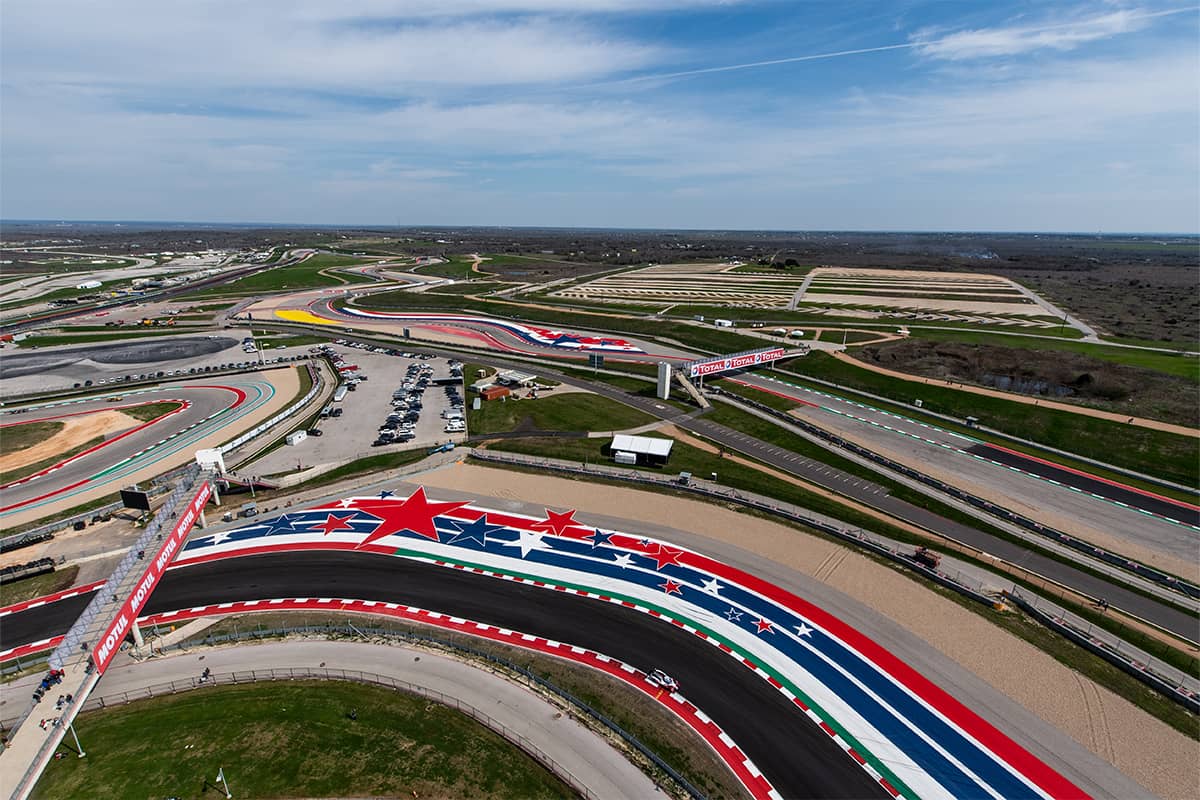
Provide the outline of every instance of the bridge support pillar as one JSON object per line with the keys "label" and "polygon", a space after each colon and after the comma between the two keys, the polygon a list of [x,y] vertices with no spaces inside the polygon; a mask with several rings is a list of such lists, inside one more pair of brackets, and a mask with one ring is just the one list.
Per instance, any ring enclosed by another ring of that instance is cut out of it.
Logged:
{"label": "bridge support pillar", "polygon": [[139,625],[135,621],[132,626],[131,631],[133,638],[135,647],[141,649],[144,645],[144,639]]}

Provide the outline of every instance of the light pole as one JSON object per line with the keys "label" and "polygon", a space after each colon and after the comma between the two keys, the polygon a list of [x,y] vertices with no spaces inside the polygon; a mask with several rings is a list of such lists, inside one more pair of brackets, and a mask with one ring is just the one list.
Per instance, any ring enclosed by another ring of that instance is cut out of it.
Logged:
{"label": "light pole", "polygon": [[82,758],[86,756],[86,754],[82,747],[72,722],[67,725],[73,737],[78,753],[78,757]]}

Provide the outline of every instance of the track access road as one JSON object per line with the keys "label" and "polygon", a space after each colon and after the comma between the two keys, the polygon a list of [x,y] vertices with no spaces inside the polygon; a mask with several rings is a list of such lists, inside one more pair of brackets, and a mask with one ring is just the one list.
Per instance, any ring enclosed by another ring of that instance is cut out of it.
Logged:
{"label": "track access road", "polygon": [[[218,603],[302,596],[365,599],[415,606],[592,649],[647,671],[660,667],[680,681],[682,693],[717,723],[762,771],[784,797],[866,798],[887,797],[883,789],[790,701],[766,682],[749,674],[746,667],[699,638],[632,609],[569,594],[389,556],[337,551],[315,551],[236,557],[171,569],[156,589],[143,613],[152,614]],[[92,596],[86,595],[4,617],[4,648],[64,632]]]}

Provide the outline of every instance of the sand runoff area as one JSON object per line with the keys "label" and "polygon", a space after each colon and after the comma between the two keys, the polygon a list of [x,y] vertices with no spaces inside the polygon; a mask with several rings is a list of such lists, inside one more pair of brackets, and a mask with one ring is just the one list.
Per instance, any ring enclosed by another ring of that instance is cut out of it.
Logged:
{"label": "sand runoff area", "polygon": [[0,472],[9,472],[50,459],[60,454],[66,454],[98,438],[106,438],[145,423],[118,410],[103,410],[77,417],[67,417],[56,421],[62,423],[62,428],[48,438],[15,452],[5,452],[3,446],[4,430],[15,430],[19,425],[33,423],[20,423],[0,429]]}
{"label": "sand runoff area", "polygon": [[[121,486],[147,481],[161,474],[192,461],[197,450],[216,447],[255,427],[284,409],[295,400],[300,386],[297,368],[289,367],[244,374],[240,378],[248,380],[256,379],[268,381],[274,386],[275,394],[270,401],[232,423],[215,429],[205,437],[150,464],[144,468],[122,478]],[[71,508],[102,498],[116,495],[119,486],[112,484],[102,484],[80,491],[54,504],[13,513],[4,519],[5,526],[12,528],[39,520],[52,518]],[[163,429],[163,436],[171,431]]]}
{"label": "sand runoff area", "polygon": [[703,502],[572,480],[462,464],[422,475],[419,482],[431,489],[441,488],[598,514],[609,514],[691,532],[712,541],[714,550],[728,544],[761,555],[788,569],[815,578],[889,618],[1156,794],[1171,799],[1196,798],[1200,770],[1197,766],[1197,743],[1138,708],[1132,703],[1078,674],[1033,646],[892,569],[851,550],[781,525]]}

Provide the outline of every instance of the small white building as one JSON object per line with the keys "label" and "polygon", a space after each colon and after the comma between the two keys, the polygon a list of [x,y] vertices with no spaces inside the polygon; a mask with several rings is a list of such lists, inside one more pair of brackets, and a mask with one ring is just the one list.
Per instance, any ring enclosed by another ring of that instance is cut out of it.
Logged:
{"label": "small white building", "polygon": [[291,446],[297,445],[304,441],[307,437],[307,432],[304,430],[299,430],[288,434],[285,438],[286,445]]}
{"label": "small white building", "polygon": [[610,445],[610,449],[616,462],[623,464],[636,464],[661,465],[667,463],[675,440],[653,437],[638,436],[625,434],[615,434]]}
{"label": "small white building", "polygon": [[91,279],[75,285],[76,290],[87,290],[100,288],[102,285],[101,281]]}
{"label": "small white building", "polygon": [[532,386],[536,380],[536,376],[532,374],[520,372],[515,370],[507,370],[498,373],[495,377],[496,382],[506,386],[512,386],[525,387]]}

